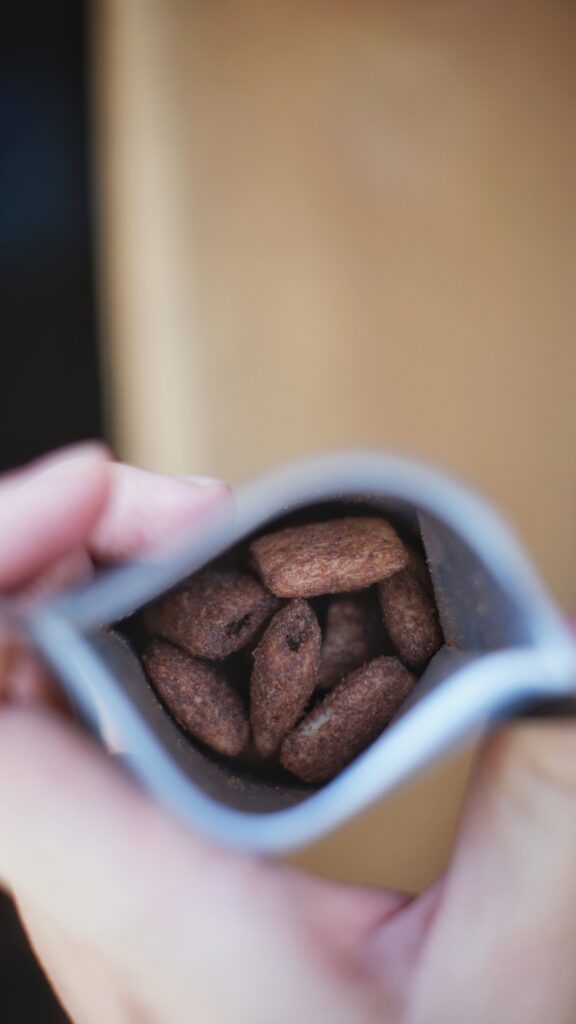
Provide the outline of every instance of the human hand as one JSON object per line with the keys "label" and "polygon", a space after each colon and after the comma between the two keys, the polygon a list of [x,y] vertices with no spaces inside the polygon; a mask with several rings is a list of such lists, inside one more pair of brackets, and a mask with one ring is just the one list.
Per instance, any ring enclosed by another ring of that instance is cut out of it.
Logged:
{"label": "human hand", "polygon": [[[576,728],[569,723],[513,726],[494,737],[481,750],[450,868],[426,893],[414,898],[388,891],[336,885],[302,875],[273,861],[223,850],[183,827],[136,786],[99,748],[58,710],[52,685],[5,631],[0,649],[0,874],[15,897],[32,942],[60,998],[77,1024],[110,1024],[143,1021],[165,1024],[286,1024],[314,1022],[384,1024],[571,1024],[576,1018],[576,913],[572,902],[576,880]],[[226,489],[157,477],[111,463],[102,449],[77,449],[0,481],[0,590],[53,585],[90,571],[91,560],[112,561],[154,545],[227,499]]]}

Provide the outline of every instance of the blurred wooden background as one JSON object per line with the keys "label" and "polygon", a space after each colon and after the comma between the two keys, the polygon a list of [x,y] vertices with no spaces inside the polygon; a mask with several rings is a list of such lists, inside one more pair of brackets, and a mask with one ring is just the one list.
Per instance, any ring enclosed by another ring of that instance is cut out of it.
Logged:
{"label": "blurred wooden background", "polygon": [[[157,469],[222,475],[236,482],[286,458],[323,448],[366,444],[397,448],[433,459],[474,481],[509,514],[558,599],[567,607],[576,607],[575,237],[576,8],[559,0],[343,2],[258,0],[209,2],[107,0],[96,7],[95,82],[102,298],[105,316],[109,405],[121,456]],[[299,858],[324,873],[418,887],[434,876],[445,859],[466,773],[466,756]]]}

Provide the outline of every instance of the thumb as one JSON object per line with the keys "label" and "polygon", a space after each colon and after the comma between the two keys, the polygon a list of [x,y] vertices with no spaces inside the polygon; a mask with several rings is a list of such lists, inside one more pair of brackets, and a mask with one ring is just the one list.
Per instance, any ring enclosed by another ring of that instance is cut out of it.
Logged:
{"label": "thumb", "polygon": [[[482,748],[471,785],[454,858],[444,884],[436,937],[457,948],[466,933],[466,947],[464,989],[481,975],[491,979],[492,996],[500,1006],[518,1006],[519,993],[544,1002],[524,1015],[498,1019],[545,1020],[552,1000],[557,1013],[555,1020],[572,1019],[576,988],[574,965],[576,961],[576,724],[568,719],[524,722],[498,731]],[[571,1007],[569,1018],[561,1015],[559,1007]]]}
{"label": "thumb", "polygon": [[566,896],[569,889],[576,889],[576,725],[571,719],[523,722],[500,730],[487,741],[481,752],[472,783],[462,829],[461,846],[465,852],[473,853],[475,860],[482,858],[485,870],[491,877],[495,873],[508,886],[530,880],[531,887],[543,885],[550,900],[550,872],[554,869],[555,885]]}

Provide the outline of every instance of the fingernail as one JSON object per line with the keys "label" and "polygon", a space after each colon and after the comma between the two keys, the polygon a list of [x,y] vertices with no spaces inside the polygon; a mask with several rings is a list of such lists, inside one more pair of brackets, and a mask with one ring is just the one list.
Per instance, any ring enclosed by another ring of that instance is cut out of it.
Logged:
{"label": "fingernail", "polygon": [[222,487],[228,487],[222,480],[203,476],[183,475],[179,475],[178,479],[197,487],[206,488],[212,488],[217,486]]}

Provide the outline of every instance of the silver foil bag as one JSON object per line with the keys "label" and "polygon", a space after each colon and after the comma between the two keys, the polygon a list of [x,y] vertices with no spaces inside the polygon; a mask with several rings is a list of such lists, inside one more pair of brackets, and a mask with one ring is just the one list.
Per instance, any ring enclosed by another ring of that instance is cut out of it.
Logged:
{"label": "silver foil bag", "polygon": [[[221,841],[257,851],[289,851],[318,838],[383,796],[490,724],[528,711],[570,710],[576,691],[576,643],[512,534],[492,508],[464,486],[428,466],[395,456],[361,452],[330,455],[291,465],[237,491],[233,509],[227,508],[163,553],[104,572],[83,589],[61,595],[28,614],[27,631],[40,654],[52,668],[88,729],[164,804],[192,826]],[[408,531],[418,529],[425,547],[446,643],[433,659],[394,723],[334,780],[317,789],[255,777],[201,751],[178,727],[153,692],[129,643],[113,626],[243,539],[291,513],[325,505],[384,512]]]}

